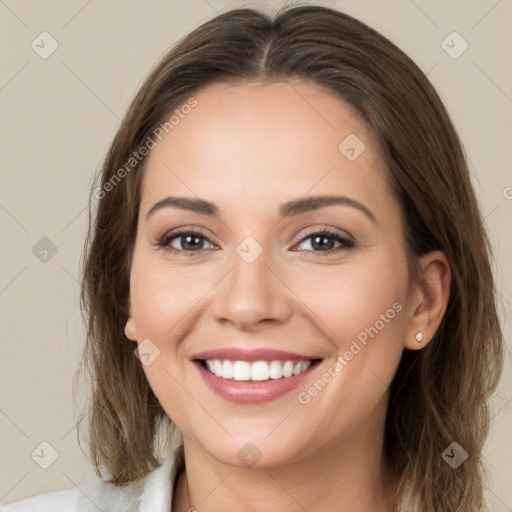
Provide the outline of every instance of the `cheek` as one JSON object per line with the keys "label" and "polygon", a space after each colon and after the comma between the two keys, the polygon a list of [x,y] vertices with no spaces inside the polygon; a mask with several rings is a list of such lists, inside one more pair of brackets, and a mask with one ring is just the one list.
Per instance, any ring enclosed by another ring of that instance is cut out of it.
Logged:
{"label": "cheek", "polygon": [[135,254],[131,272],[130,290],[133,313],[136,319],[138,339],[149,338],[167,350],[169,346],[169,342],[176,338],[182,327],[179,323],[190,323],[191,317],[203,298],[213,286],[215,282],[215,276],[200,269],[196,266],[174,266],[168,265],[163,262],[155,263],[155,258],[151,258],[143,254],[139,256]]}
{"label": "cheek", "polygon": [[[332,420],[342,417],[355,417],[373,408],[392,380],[403,351],[403,339],[406,322],[405,303],[407,295],[408,277],[404,260],[399,255],[379,253],[365,259],[365,263],[342,265],[326,274],[319,270],[317,275],[310,275],[306,284],[305,279],[298,293],[317,317],[316,323],[330,340],[336,353],[327,368],[334,377],[322,401],[337,401],[337,397],[344,396],[345,402],[342,408],[345,414],[333,414]],[[331,377],[327,374],[326,378],[331,382]]]}
{"label": "cheek", "polygon": [[[190,398],[183,389],[183,369],[178,367],[186,361],[179,353],[180,346],[178,340],[183,338],[190,327],[190,323],[195,321],[193,307],[206,292],[206,282],[203,287],[198,276],[192,277],[191,272],[184,267],[175,268],[165,265],[155,265],[155,261],[148,255],[136,250],[133,261],[130,282],[130,295],[133,313],[137,327],[137,336],[143,369],[150,386],[166,412],[179,427],[186,431],[190,428],[183,422],[187,417],[185,405]],[[150,354],[149,361],[145,361],[144,351]]]}
{"label": "cheek", "polygon": [[376,324],[379,331],[386,332],[401,330],[404,317],[396,310],[403,310],[407,291],[407,276],[405,264],[398,255],[387,255],[382,252],[376,253],[357,262],[357,256],[349,262],[329,268],[321,267],[296,275],[293,279],[292,287],[297,296],[304,302],[317,319],[317,325],[322,326],[326,336],[334,342],[339,350],[345,350],[347,343]]}
{"label": "cheek", "polygon": [[308,284],[304,279],[300,293],[317,318],[316,325],[320,327],[332,343],[335,353],[325,366],[324,371],[317,381],[309,383],[310,387],[300,388],[298,396],[299,402],[304,406],[304,410],[323,417],[341,435],[349,429],[354,428],[382,402],[395,373],[402,354],[405,319],[405,304],[408,282],[407,274],[398,255],[388,257],[381,253],[362,265],[352,265],[340,266],[322,277],[321,272],[308,278]]}

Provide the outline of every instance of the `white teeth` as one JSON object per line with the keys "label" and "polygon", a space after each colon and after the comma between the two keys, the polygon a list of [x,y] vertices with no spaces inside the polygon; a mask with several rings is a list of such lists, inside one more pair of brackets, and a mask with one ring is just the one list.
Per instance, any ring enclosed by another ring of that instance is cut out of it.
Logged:
{"label": "white teeth", "polygon": [[222,376],[225,378],[232,378],[233,376],[233,366],[231,362],[227,360],[223,362],[222,369]]}
{"label": "white teeth", "polygon": [[296,375],[303,372],[308,369],[311,364],[311,361],[302,361],[297,363],[296,363],[293,369],[293,375]]}
{"label": "white teeth", "polygon": [[220,360],[217,359],[213,360],[206,360],[206,365],[209,371],[218,377],[240,381],[265,381],[271,379],[275,379],[286,378],[300,374],[309,368],[311,364],[311,360],[304,360],[299,362],[274,360],[270,362],[264,361],[256,361],[251,363],[246,361],[240,361]]}
{"label": "white teeth", "polygon": [[269,379],[269,368],[268,364],[264,361],[253,362],[251,369],[251,380],[262,381]]}
{"label": "white teeth", "polygon": [[[235,361],[233,365],[233,369],[232,378],[237,381],[246,380],[251,380],[251,366],[249,362],[243,361]],[[225,377],[222,375],[218,375],[216,376]]]}
{"label": "white teeth", "polygon": [[280,361],[272,361],[269,367],[269,374],[270,378],[274,379],[278,379],[282,378],[283,374],[283,370],[282,365]]}
{"label": "white teeth", "polygon": [[293,375],[293,369],[294,365],[292,361],[286,361],[284,365],[283,366],[283,377],[287,378]]}
{"label": "white teeth", "polygon": [[311,361],[305,361],[301,362],[301,367],[302,365],[301,372],[302,372],[306,371],[310,366],[311,365]]}
{"label": "white teeth", "polygon": [[223,370],[222,366],[222,362],[219,360],[215,360],[213,361],[214,365],[214,372],[216,376],[222,376],[223,374],[222,370]]}

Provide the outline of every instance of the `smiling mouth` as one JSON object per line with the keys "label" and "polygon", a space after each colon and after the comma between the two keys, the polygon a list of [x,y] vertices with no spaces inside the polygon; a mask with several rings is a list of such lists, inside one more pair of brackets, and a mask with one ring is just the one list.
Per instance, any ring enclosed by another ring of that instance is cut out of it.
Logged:
{"label": "smiling mouth", "polygon": [[300,360],[296,361],[288,360],[277,360],[267,361],[263,360],[255,361],[211,359],[196,359],[203,369],[220,378],[232,381],[261,382],[272,380],[287,379],[299,375],[319,363],[322,359]]}

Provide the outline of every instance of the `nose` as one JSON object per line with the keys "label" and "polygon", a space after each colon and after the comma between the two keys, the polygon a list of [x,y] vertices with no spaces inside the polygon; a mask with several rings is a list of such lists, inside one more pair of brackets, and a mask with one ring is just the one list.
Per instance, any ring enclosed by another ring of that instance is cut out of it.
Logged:
{"label": "nose", "polygon": [[267,324],[281,324],[287,321],[292,311],[291,299],[293,295],[287,287],[283,279],[269,266],[270,260],[265,249],[257,259],[249,263],[235,252],[231,269],[215,289],[213,298],[210,306],[217,321],[225,324],[229,324],[238,330],[247,332],[256,331]]}

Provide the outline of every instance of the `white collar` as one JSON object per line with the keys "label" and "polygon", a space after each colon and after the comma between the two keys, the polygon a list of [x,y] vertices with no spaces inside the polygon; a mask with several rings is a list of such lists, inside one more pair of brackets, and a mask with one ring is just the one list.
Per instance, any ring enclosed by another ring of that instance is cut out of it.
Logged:
{"label": "white collar", "polygon": [[138,505],[137,512],[171,512],[171,507],[173,496],[174,486],[181,470],[184,468],[184,454],[183,445],[179,445],[167,456],[160,467],[148,474],[144,481],[143,487],[138,499]]}

